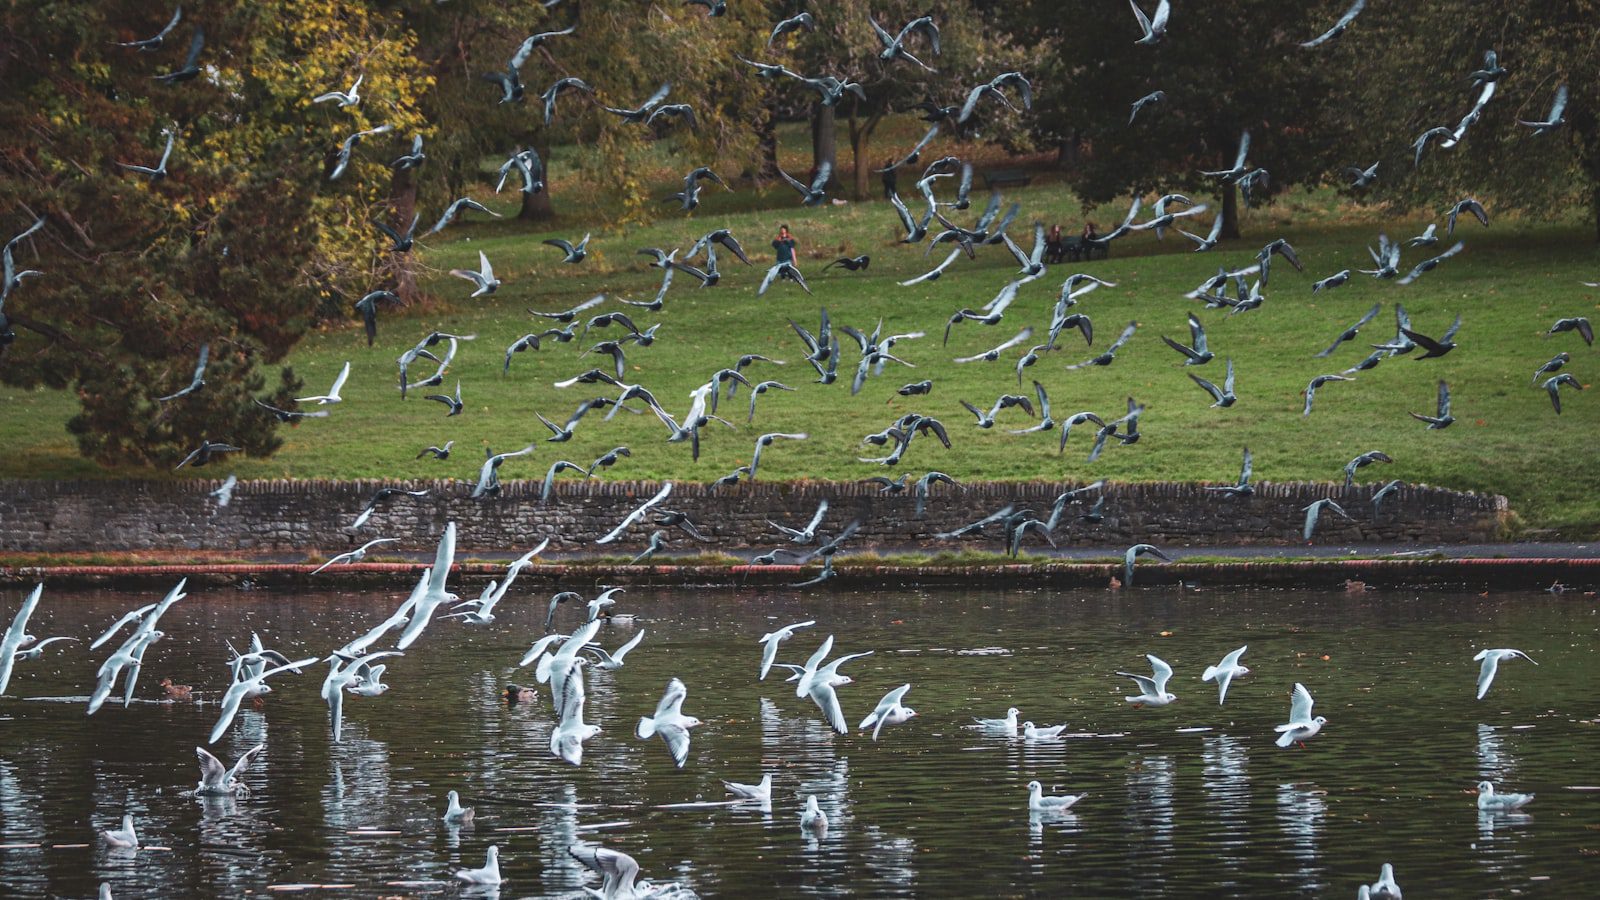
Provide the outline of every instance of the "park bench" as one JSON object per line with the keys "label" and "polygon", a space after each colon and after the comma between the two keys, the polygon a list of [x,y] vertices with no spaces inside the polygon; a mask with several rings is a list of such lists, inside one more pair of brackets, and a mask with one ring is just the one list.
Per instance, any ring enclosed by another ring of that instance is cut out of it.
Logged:
{"label": "park bench", "polygon": [[1026,171],[1015,169],[1004,169],[985,172],[984,179],[987,187],[991,190],[1009,186],[1025,186],[1030,184],[1033,176]]}
{"label": "park bench", "polygon": [[1065,257],[1074,262],[1087,259],[1091,260],[1096,258],[1105,259],[1109,257],[1109,243],[1102,240],[1086,241],[1080,236],[1064,237],[1062,242]]}

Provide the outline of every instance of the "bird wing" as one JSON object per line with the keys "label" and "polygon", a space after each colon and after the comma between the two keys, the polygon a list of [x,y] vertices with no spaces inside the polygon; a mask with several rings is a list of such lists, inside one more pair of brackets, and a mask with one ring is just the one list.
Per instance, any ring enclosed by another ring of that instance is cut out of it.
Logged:
{"label": "bird wing", "polygon": [[1308,723],[1312,721],[1313,698],[1309,692],[1302,683],[1296,683],[1293,691],[1289,721],[1291,725]]}

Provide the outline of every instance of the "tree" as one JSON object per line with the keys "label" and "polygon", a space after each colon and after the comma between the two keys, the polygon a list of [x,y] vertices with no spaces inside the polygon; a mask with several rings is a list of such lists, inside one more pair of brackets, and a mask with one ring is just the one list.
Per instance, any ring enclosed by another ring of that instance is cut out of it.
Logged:
{"label": "tree", "polygon": [[[1324,120],[1325,99],[1345,73],[1327,65],[1326,56],[1296,46],[1314,35],[1316,20],[1299,5],[1270,0],[1218,0],[1203,7],[1175,5],[1166,38],[1154,46],[1135,46],[1140,30],[1128,9],[1090,16],[1063,16],[1057,0],[1035,0],[1013,19],[1019,40],[1054,50],[1036,85],[1039,98],[1035,119],[1040,139],[1068,148],[1064,155],[1077,163],[1067,175],[1081,199],[1100,204],[1133,193],[1173,190],[1217,193],[1226,236],[1238,236],[1234,187],[1198,174],[1231,166],[1242,131],[1252,134],[1251,163],[1270,170],[1269,193],[1319,180],[1334,162],[1344,131]],[[1128,122],[1133,101],[1159,89],[1167,96]],[[1342,41],[1354,41],[1365,22],[1360,19]]]}
{"label": "tree", "polygon": [[[0,96],[0,216],[14,234],[39,214],[48,224],[15,252],[45,274],[14,291],[3,310],[17,337],[0,351],[0,378],[11,384],[76,389],[82,410],[68,425],[84,454],[101,462],[173,464],[204,438],[233,443],[256,456],[276,449],[275,420],[251,401],[269,382],[261,367],[279,361],[324,310],[348,314],[346,303],[373,279],[369,212],[386,192],[390,144],[380,135],[362,144],[341,181],[328,182],[322,164],[329,146],[381,119],[405,134],[422,124],[408,98],[426,89],[412,67],[410,48],[392,14],[322,0],[218,3],[191,10],[159,51],[142,53],[109,44],[154,35],[169,14],[137,3],[84,4],[37,0],[0,10],[0,76],[10,88]],[[347,111],[313,106],[309,98],[330,88],[344,88],[364,71],[363,104]],[[151,76],[181,68],[195,28],[205,29],[198,76],[172,85]],[[165,178],[155,181],[123,169],[117,163],[154,164],[171,130],[174,147]],[[211,353],[202,390],[166,403],[154,399],[187,385],[203,344]],[[286,406],[299,382],[285,369],[267,402]]]}

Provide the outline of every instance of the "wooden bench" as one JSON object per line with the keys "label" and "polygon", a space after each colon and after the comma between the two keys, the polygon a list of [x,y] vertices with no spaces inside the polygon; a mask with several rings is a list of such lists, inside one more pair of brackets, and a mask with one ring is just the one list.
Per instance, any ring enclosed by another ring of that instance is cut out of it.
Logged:
{"label": "wooden bench", "polygon": [[1031,184],[1033,176],[1026,171],[1014,169],[1003,169],[984,173],[985,184],[991,190],[1008,186],[1025,186]]}

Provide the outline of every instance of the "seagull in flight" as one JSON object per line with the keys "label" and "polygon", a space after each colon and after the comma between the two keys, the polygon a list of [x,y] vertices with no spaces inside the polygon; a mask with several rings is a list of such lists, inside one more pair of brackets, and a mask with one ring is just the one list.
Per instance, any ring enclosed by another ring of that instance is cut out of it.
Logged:
{"label": "seagull in flight", "polygon": [[1173,673],[1171,666],[1161,659],[1148,653],[1147,658],[1154,672],[1150,677],[1126,672],[1120,672],[1116,674],[1133,679],[1140,689],[1140,695],[1124,697],[1125,701],[1137,708],[1146,706],[1157,707],[1168,705],[1179,698],[1165,689]]}
{"label": "seagull in flight", "polygon": [[1296,682],[1293,692],[1289,722],[1275,727],[1280,736],[1276,739],[1276,745],[1281,748],[1287,748],[1297,742],[1304,748],[1304,741],[1317,735],[1328,720],[1321,716],[1312,717],[1313,698],[1303,684]]}
{"label": "seagull in flight", "polygon": [[1247,646],[1243,646],[1225,655],[1217,665],[1207,667],[1202,676],[1202,681],[1215,681],[1219,689],[1219,705],[1223,704],[1232,679],[1249,674],[1250,669],[1240,664],[1239,660],[1247,650]]}
{"label": "seagull in flight", "polygon": [[1527,654],[1515,649],[1507,648],[1503,649],[1484,649],[1474,656],[1472,660],[1480,662],[1480,670],[1477,680],[1476,698],[1481,701],[1487,693],[1495,678],[1501,661],[1520,658],[1537,665]]}
{"label": "seagull in flight", "polygon": [[388,543],[397,543],[401,539],[387,538],[381,538],[370,541],[358,548],[337,555],[308,574],[315,575],[334,565],[353,563],[361,561],[371,548]]}
{"label": "seagull in flight", "polygon": [[347,360],[328,393],[323,395],[299,398],[295,398],[296,403],[307,403],[314,402],[317,406],[341,403],[343,399],[340,393],[349,375],[351,364]]}
{"label": "seagull in flight", "polygon": [[1170,5],[1169,0],[1159,0],[1155,13],[1153,17],[1147,17],[1134,0],[1128,0],[1142,32],[1142,37],[1134,43],[1138,45],[1153,45],[1159,42],[1166,36],[1168,20],[1170,16]]}

